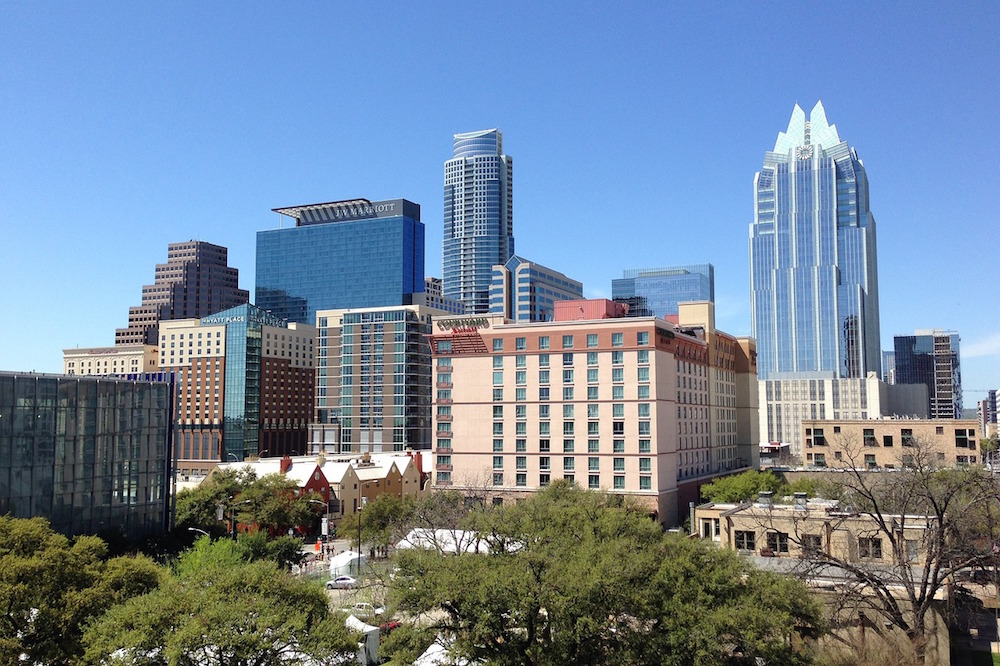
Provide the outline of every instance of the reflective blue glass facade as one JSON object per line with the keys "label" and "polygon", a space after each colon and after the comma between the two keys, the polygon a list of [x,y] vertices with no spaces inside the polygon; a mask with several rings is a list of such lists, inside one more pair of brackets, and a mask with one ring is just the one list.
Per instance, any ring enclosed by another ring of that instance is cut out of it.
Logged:
{"label": "reflective blue glass facade", "polygon": [[17,518],[46,517],[55,531],[70,535],[115,533],[131,540],[164,531],[169,521],[170,432],[173,385],[168,376],[161,376],[165,381],[137,381],[115,378],[78,377],[13,373],[0,373],[0,515],[9,514]]}
{"label": "reflective blue glass facade", "polygon": [[664,268],[634,269],[624,270],[622,279],[612,279],[612,300],[629,304],[628,317],[654,316],[662,318],[666,315],[678,315],[678,303],[693,301],[714,301],[714,267],[711,263],[698,265]]}
{"label": "reflective blue glass facade", "polygon": [[356,200],[274,209],[279,213],[297,219],[294,227],[258,232],[256,258],[256,305],[280,318],[313,325],[317,310],[411,304],[414,294],[424,291],[424,228],[421,222],[419,205],[402,199],[378,202]]}
{"label": "reflective blue glass facade", "polygon": [[928,390],[928,411],[930,418],[962,419],[962,396],[959,347],[960,339],[959,334],[951,331],[916,331],[914,335],[894,336],[895,378],[897,384],[925,384]]}
{"label": "reflective blue glass facade", "polygon": [[755,214],[749,235],[752,333],[757,341],[759,379],[777,378],[788,373],[815,373],[831,377],[864,377],[868,371],[880,372],[880,355],[875,222],[869,208],[867,175],[856,151],[840,139],[835,126],[828,123],[821,103],[816,103],[807,122],[803,110],[796,104],[786,132],[780,132],[773,151],[766,153],[763,169],[754,176]]}
{"label": "reflective blue glass facade", "polygon": [[489,310],[490,288],[493,266],[504,264],[515,253],[512,220],[512,158],[503,154],[502,134],[498,129],[454,135],[454,158],[445,162],[444,193],[443,276],[444,297],[463,302],[466,313],[483,313]]}
{"label": "reflective blue glass facade", "polygon": [[503,315],[510,320],[518,322],[531,322],[552,321],[554,317],[554,305],[556,301],[583,299],[583,287],[582,283],[546,267],[514,255],[503,265],[494,266],[490,292],[490,313]]}

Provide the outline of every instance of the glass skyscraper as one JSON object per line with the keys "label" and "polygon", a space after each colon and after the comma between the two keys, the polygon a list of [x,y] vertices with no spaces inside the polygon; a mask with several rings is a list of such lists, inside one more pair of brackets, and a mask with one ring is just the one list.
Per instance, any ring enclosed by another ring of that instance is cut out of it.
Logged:
{"label": "glass skyscraper", "polygon": [[612,280],[612,299],[629,305],[628,317],[654,316],[662,318],[666,315],[677,315],[679,302],[700,301],[714,301],[714,266],[710,264],[695,265],[665,268],[625,269],[622,278]]}
{"label": "glass skyscraper", "polygon": [[490,313],[503,315],[512,321],[525,322],[553,321],[556,301],[583,299],[583,286],[581,282],[572,279],[557,271],[514,255],[503,265],[494,266],[490,297]]}
{"label": "glass skyscraper", "polygon": [[372,202],[366,198],[273,209],[277,213],[297,220],[294,227],[258,232],[256,258],[256,305],[281,319],[314,325],[317,310],[362,307],[377,307],[412,304],[414,294],[424,291],[424,227],[420,220],[420,206],[404,199]]}
{"label": "glass skyscraper", "polygon": [[895,376],[896,384],[925,384],[928,391],[928,411],[930,418],[958,419],[962,417],[962,398],[959,348],[960,338],[957,332],[937,330],[916,330],[914,335],[894,336]]}
{"label": "glass skyscraper", "polygon": [[493,265],[504,265],[515,252],[512,221],[512,157],[503,154],[501,132],[495,129],[454,135],[454,158],[445,162],[444,187],[443,284],[444,296],[464,303],[465,313],[486,313],[489,309]]}
{"label": "glass skyscraper", "polygon": [[880,362],[875,222],[870,210],[866,171],[855,150],[839,137],[836,126],[828,123],[822,103],[818,101],[807,120],[801,107],[795,105],[787,130],[779,133],[773,150],[766,153],[763,167],[754,178],[754,219],[750,229],[751,327],[757,342],[759,379],[766,380],[809,373],[816,377],[864,378],[869,371],[879,372]]}

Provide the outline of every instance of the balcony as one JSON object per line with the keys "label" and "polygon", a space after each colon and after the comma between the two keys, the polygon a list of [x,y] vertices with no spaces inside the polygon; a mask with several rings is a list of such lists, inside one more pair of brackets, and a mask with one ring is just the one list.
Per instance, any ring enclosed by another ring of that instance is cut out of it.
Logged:
{"label": "balcony", "polygon": [[447,414],[449,415],[437,415],[436,418],[438,422],[452,422],[453,420],[453,415]]}
{"label": "balcony", "polygon": [[453,383],[449,382],[438,382],[436,385],[437,388],[445,389],[449,389],[453,388]]}
{"label": "balcony", "polygon": [[439,471],[452,471],[453,469],[453,465],[451,464],[440,464],[436,465],[436,470]]}
{"label": "balcony", "polygon": [[444,431],[438,430],[440,431],[436,431],[435,436],[439,438],[443,438],[447,439],[453,437],[453,431]]}

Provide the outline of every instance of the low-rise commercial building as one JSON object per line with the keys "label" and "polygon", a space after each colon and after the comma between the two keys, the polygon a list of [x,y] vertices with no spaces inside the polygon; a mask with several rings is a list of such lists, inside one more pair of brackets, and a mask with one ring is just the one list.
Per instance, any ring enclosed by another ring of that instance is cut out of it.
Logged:
{"label": "low-rise commercial building", "polygon": [[829,420],[810,420],[802,421],[805,464],[819,467],[881,469],[902,468],[916,463],[948,467],[984,463],[978,444],[980,430],[977,420],[905,419]]}
{"label": "low-rise commercial building", "polygon": [[99,347],[68,349],[63,349],[63,374],[73,376],[134,375],[157,372],[158,347],[154,345],[135,344],[129,345],[124,344],[111,347]]}

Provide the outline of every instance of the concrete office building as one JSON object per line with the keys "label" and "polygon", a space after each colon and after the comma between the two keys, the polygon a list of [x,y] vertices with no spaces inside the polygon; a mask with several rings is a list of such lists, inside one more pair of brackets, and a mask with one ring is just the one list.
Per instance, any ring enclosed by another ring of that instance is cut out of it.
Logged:
{"label": "concrete office building", "polygon": [[531,322],[550,321],[554,319],[555,302],[565,300],[578,300],[583,298],[583,284],[549,268],[514,255],[505,264],[493,266],[490,290],[490,314],[502,314],[507,319],[517,322]]}
{"label": "concrete office building", "polygon": [[68,536],[113,533],[129,539],[138,539],[165,531],[169,518],[170,436],[172,387],[169,376],[163,375],[137,380],[0,372],[0,514],[20,518],[45,517],[55,530]]}
{"label": "concrete office building", "polygon": [[158,349],[157,345],[138,345],[121,345],[110,347],[63,349],[63,373],[67,375],[95,376],[112,375],[129,375],[157,372]]}
{"label": "concrete office building", "polygon": [[310,426],[310,442],[314,449],[340,453],[373,453],[431,448],[431,359],[427,336],[431,333],[432,317],[449,316],[447,312],[417,305],[395,307],[322,310],[317,313],[317,338],[316,405],[314,421]]}
{"label": "concrete office building", "polygon": [[442,279],[434,277],[425,277],[423,293],[414,295],[413,304],[427,307],[451,314],[460,314],[464,313],[464,306],[461,302],[443,297],[443,292]]}
{"label": "concrete office building", "polygon": [[960,338],[958,332],[930,329],[915,331],[914,335],[894,336],[896,370],[896,384],[924,384],[928,390],[928,411],[931,418],[956,419],[962,417],[962,396],[959,345]]}
{"label": "concrete office building", "polygon": [[[736,386],[748,387],[756,376],[750,340],[732,343],[653,318],[624,318],[624,308],[607,301],[565,301],[557,305],[555,322],[513,323],[498,315],[468,316],[437,320],[431,342],[434,364],[435,487],[483,492],[495,502],[525,495],[561,478],[638,498],[665,525],[678,524],[678,505],[697,499],[699,487],[733,459],[730,450],[754,451],[757,441],[731,443],[732,430],[753,437],[753,427],[729,426],[756,407]],[[717,405],[733,411],[725,417],[726,427],[712,430]],[[716,403],[720,383],[727,384],[720,392],[736,404]],[[712,363],[719,364],[717,373],[710,372]],[[720,353],[711,352],[718,341]]]}
{"label": "concrete office building", "polygon": [[175,373],[177,384],[175,431],[179,475],[200,476],[208,473],[220,461],[238,460],[261,455],[275,456],[305,452],[307,437],[307,425],[312,417],[314,381],[314,327],[279,319],[252,305],[246,304],[202,318],[165,322],[160,327],[160,366],[165,371]]}
{"label": "concrete office building", "polygon": [[142,304],[129,309],[128,327],[116,331],[115,346],[157,345],[157,327],[158,321],[202,317],[249,301],[249,292],[238,287],[238,270],[228,266],[228,250],[224,247],[201,241],[168,244],[167,264],[156,264],[154,284],[142,287]]}
{"label": "concrete office building", "polygon": [[662,318],[678,314],[678,303],[689,301],[714,301],[714,266],[710,264],[662,268],[647,268],[625,269],[622,278],[612,280],[612,300],[629,305],[628,317],[654,316]]}
{"label": "concrete office building", "polygon": [[489,310],[493,266],[505,264],[514,253],[513,218],[513,188],[512,157],[503,154],[502,134],[497,128],[454,135],[454,157],[444,163],[444,177],[443,289],[446,298],[463,302],[466,314],[483,313]]}
{"label": "concrete office building", "polygon": [[295,220],[295,226],[258,232],[256,254],[256,305],[279,318],[313,326],[318,310],[408,305],[414,303],[414,294],[424,292],[424,227],[420,220],[420,206],[404,199],[371,202],[366,198],[273,209],[281,215]]}

